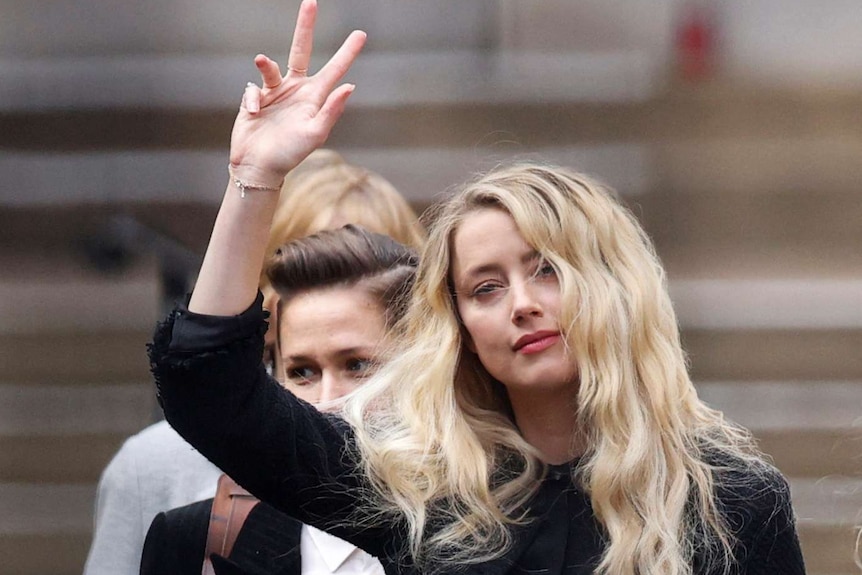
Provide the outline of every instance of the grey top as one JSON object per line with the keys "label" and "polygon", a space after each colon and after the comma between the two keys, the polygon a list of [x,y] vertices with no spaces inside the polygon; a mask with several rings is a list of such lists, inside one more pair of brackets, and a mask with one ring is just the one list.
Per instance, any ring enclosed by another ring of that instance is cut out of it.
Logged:
{"label": "grey top", "polygon": [[83,575],[138,575],[142,551],[146,534],[154,517],[161,512],[214,496],[221,471],[185,441],[164,421],[150,426],[127,440],[103,472],[99,483],[95,508],[95,531]]}

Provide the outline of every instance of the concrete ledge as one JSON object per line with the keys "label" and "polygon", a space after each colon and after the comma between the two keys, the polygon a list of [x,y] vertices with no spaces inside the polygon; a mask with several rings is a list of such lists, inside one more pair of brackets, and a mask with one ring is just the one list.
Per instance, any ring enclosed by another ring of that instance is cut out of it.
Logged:
{"label": "concrete ledge", "polygon": [[[0,205],[24,206],[133,201],[204,201],[216,204],[221,200],[227,180],[227,153],[225,149],[216,151],[169,150],[150,151],[84,152],[65,154],[25,153],[4,153],[0,160],[0,173],[5,174],[4,183],[0,184]],[[500,144],[489,137],[489,147],[457,148],[360,148],[339,150],[347,160],[378,172],[392,182],[409,200],[427,204],[451,187],[464,181],[473,173],[508,158],[527,157],[558,163],[601,176],[622,193],[636,195],[653,187],[653,176],[645,147],[633,144],[534,148],[528,152],[520,145],[505,141],[505,134],[499,134]]]}
{"label": "concrete ledge", "polygon": [[790,483],[794,507],[799,525],[806,526],[844,525],[850,527],[862,524],[862,477],[824,477],[815,479],[791,479]]}
{"label": "concrete ledge", "polygon": [[2,382],[32,385],[57,384],[83,386],[109,382],[134,384],[151,380],[145,346],[151,339],[156,317],[145,329],[114,331],[52,333],[49,325],[41,325],[42,331],[26,334],[0,334],[0,362],[3,366]]}
{"label": "concrete ledge", "polygon": [[760,449],[773,458],[774,463],[785,475],[803,478],[814,478],[837,475],[862,477],[862,426],[853,428],[826,430],[804,429],[777,429],[773,431],[756,430],[755,435]]}
{"label": "concrete ledge", "polygon": [[[727,382],[707,381],[696,383],[699,396],[710,405],[721,410],[731,419],[755,432],[761,431],[846,430],[858,429],[862,448],[862,381],[785,381]],[[862,473],[862,451],[860,451],[858,465]]]}
{"label": "concrete ledge", "polygon": [[[648,99],[655,91],[658,64],[642,53],[631,50],[604,52],[540,52],[463,50],[424,52],[380,52],[364,54],[356,63],[346,80],[356,83],[358,88],[351,100],[351,106],[371,107],[440,103],[626,101]],[[0,111],[113,108],[205,108],[238,106],[246,81],[260,81],[253,64],[254,52],[239,56],[223,56],[156,54],[128,54],[117,56],[86,56],[0,59]],[[317,58],[310,69],[318,70],[324,60]]]}
{"label": "concrete ledge", "polygon": [[862,280],[858,279],[786,279],[705,279],[691,280],[681,279],[670,282],[670,293],[681,324],[687,328],[708,329],[837,329],[862,328]]}
{"label": "concrete ledge", "polygon": [[94,484],[98,481],[103,470],[128,436],[128,429],[119,433],[78,435],[0,436],[0,483],[25,483],[34,484],[81,483]]}
{"label": "concrete ledge", "polygon": [[154,386],[145,384],[108,384],[93,386],[35,385],[17,385],[8,383],[0,385],[0,435],[8,437],[101,434],[131,434],[149,425],[156,404]]}
{"label": "concrete ledge", "polygon": [[689,355],[692,375],[695,381],[732,381],[741,383],[763,381],[862,381],[862,329],[831,330],[805,330],[776,328],[767,330],[717,330],[685,328],[683,334],[684,348]]}
{"label": "concrete ledge", "polygon": [[[150,330],[160,316],[160,281],[154,265],[144,265],[120,275],[101,275],[57,258],[45,257],[44,262],[47,267],[40,276],[32,271],[27,275],[17,276],[7,269],[0,285],[0,334],[58,333],[132,330]],[[49,267],[56,262],[57,268]]]}
{"label": "concrete ledge", "polygon": [[0,535],[0,556],[4,558],[4,572],[16,575],[44,575],[48,573],[55,575],[80,575],[82,571],[91,541],[91,532],[84,533],[62,534]]}
{"label": "concrete ledge", "polygon": [[95,497],[95,486],[90,484],[80,485],[61,484],[48,486],[10,483],[0,484],[0,536],[11,535],[38,535],[88,533],[92,531],[92,520]]}

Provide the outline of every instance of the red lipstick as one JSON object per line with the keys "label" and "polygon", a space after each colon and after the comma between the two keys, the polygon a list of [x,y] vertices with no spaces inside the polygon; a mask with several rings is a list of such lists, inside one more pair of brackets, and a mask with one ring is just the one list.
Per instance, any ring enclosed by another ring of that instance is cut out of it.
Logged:
{"label": "red lipstick", "polygon": [[560,338],[560,333],[556,331],[549,331],[540,331],[525,335],[518,339],[513,347],[513,350],[525,354],[531,354],[540,352],[555,344]]}

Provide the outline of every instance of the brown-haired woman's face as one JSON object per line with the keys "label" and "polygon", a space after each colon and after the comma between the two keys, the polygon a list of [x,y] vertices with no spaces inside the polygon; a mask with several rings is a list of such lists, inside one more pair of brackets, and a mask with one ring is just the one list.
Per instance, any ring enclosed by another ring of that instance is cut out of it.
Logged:
{"label": "brown-haired woman's face", "polygon": [[281,303],[279,348],[281,361],[276,371],[284,386],[298,397],[313,404],[324,404],[336,400],[353,390],[373,371],[378,359],[379,348],[386,334],[384,312],[379,302],[364,290],[353,287],[333,287],[305,292],[294,296]]}

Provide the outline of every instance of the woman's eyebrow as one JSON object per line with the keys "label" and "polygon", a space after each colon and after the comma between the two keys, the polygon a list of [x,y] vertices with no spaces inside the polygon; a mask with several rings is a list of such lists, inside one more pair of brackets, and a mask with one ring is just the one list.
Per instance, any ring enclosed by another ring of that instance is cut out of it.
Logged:
{"label": "woman's eyebrow", "polygon": [[360,346],[356,346],[348,348],[341,349],[336,351],[335,355],[340,357],[351,356],[357,356],[357,355],[365,357],[374,355],[376,347]]}
{"label": "woman's eyebrow", "polygon": [[545,257],[538,251],[534,249],[532,249],[527,252],[521,257],[521,262],[525,264],[535,262],[536,260],[540,260]]}
{"label": "woman's eyebrow", "polygon": [[[468,279],[471,277],[488,273],[499,272],[502,266],[496,262],[488,262],[490,263],[481,264],[471,268],[469,268],[464,272],[463,277]],[[530,249],[520,257],[520,262],[523,264],[527,264],[532,263],[543,258],[541,253],[534,249]]]}
{"label": "woman's eyebrow", "polygon": [[464,272],[463,277],[468,278],[476,276],[499,271],[501,266],[497,263],[491,262],[489,263],[481,264],[468,269]]}

